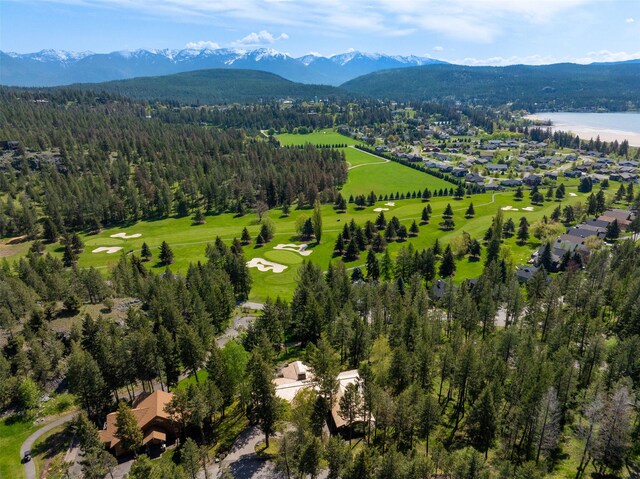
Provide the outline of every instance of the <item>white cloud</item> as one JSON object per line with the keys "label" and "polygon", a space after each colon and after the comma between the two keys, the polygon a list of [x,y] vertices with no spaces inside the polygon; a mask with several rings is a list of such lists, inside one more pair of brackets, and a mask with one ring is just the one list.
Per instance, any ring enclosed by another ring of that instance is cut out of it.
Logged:
{"label": "white cloud", "polygon": [[583,57],[574,60],[578,63],[609,62],[618,62],[636,59],[640,59],[640,51],[634,52],[627,52],[623,51],[617,52],[613,52],[606,50],[602,50],[598,51],[590,52]]}
{"label": "white cloud", "polygon": [[453,60],[450,63],[473,66],[479,66],[483,65],[490,66],[503,66],[519,64],[534,65],[542,65],[567,62],[583,64],[587,64],[597,62],[618,62],[631,60],[640,58],[640,51],[636,52],[612,52],[605,50],[590,52],[581,57],[560,57],[545,55],[512,56],[508,57],[497,56],[485,58],[476,58],[470,57]]}
{"label": "white cloud", "polygon": [[270,45],[275,43],[275,42],[288,39],[289,37],[285,32],[276,37],[266,30],[262,30],[259,32],[253,32],[239,40],[233,43],[234,45],[249,46],[255,46]]}
{"label": "white cloud", "polygon": [[628,24],[630,24],[635,22],[635,19],[631,17],[630,17],[625,20],[625,22]]}
{"label": "white cloud", "polygon": [[209,49],[213,50],[221,48],[219,47],[221,46],[217,43],[212,41],[204,41],[200,41],[190,42],[185,45],[185,48],[190,49],[198,49],[196,50],[205,49]]}
{"label": "white cloud", "polygon": [[444,51],[444,47],[440,46],[435,46],[431,49],[434,51],[440,52]]}
{"label": "white cloud", "polygon": [[[244,21],[256,24],[292,28],[296,27],[332,35],[373,34],[387,37],[407,35],[419,29],[429,33],[441,34],[451,38],[479,43],[488,43],[509,32],[515,25],[542,24],[566,15],[576,9],[603,0],[375,0],[270,0],[38,0],[59,3],[70,3],[88,6],[98,6],[141,11],[149,15],[169,17],[177,21],[206,24],[212,23],[225,27]],[[286,39],[286,35],[275,37],[265,30],[250,35],[239,41],[239,45],[263,45]]]}

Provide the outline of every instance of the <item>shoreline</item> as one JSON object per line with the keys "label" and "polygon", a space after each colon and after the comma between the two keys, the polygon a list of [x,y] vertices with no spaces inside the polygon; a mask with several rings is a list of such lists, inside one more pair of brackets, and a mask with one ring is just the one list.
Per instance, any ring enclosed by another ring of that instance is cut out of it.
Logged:
{"label": "shoreline", "polygon": [[[580,137],[581,140],[588,141],[592,138],[595,140],[598,135],[602,141],[611,142],[616,141],[621,142],[627,140],[630,146],[636,147],[640,146],[640,133],[621,130],[594,127],[592,126],[551,121],[551,131],[561,131],[570,132]],[[545,116],[545,113],[529,114],[524,117],[526,119],[541,121],[548,121],[551,119]]]}

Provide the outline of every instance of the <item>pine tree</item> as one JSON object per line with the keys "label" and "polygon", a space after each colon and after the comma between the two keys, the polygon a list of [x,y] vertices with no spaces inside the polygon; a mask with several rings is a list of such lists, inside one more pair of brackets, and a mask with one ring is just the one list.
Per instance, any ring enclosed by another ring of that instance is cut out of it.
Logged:
{"label": "pine tree", "polygon": [[466,210],[465,217],[468,218],[472,218],[475,216],[475,212],[474,208],[473,203],[470,203],[468,209]]}
{"label": "pine tree", "polygon": [[256,238],[256,245],[259,246],[263,246],[265,243],[265,241],[261,233],[260,232]]}
{"label": "pine tree", "polygon": [[341,418],[346,421],[349,432],[349,443],[351,445],[353,429],[353,424],[360,413],[362,408],[362,397],[357,383],[351,383],[346,386],[344,392],[339,401],[339,408],[338,413]]}
{"label": "pine tree", "polygon": [[190,479],[197,479],[199,473],[201,468],[200,465],[200,451],[195,441],[191,438],[188,438],[180,450],[180,461]]}
{"label": "pine tree", "polygon": [[472,259],[476,260],[480,260],[479,259],[481,255],[481,246],[479,241],[475,239],[472,239],[469,244],[469,246],[468,251]]}
{"label": "pine tree", "polygon": [[426,394],[422,400],[419,410],[420,417],[419,420],[419,431],[420,435],[425,441],[425,446],[427,457],[429,453],[429,441],[431,434],[441,421],[442,409],[437,399],[433,394]]}
{"label": "pine tree", "polygon": [[347,261],[354,261],[358,259],[359,257],[359,250],[356,243],[355,238],[351,238],[347,247],[346,252],[344,257],[346,262]]}
{"label": "pine tree", "polygon": [[505,222],[503,226],[503,233],[502,233],[504,237],[508,238],[512,237],[515,232],[515,225],[512,219],[508,218]]}
{"label": "pine tree", "polygon": [[447,204],[447,205],[443,213],[442,217],[446,219],[447,218],[452,218],[454,214],[453,210],[450,204]]}
{"label": "pine tree", "polygon": [[382,279],[388,282],[393,276],[393,263],[390,256],[388,249],[385,249],[385,252],[381,264],[380,270]]}
{"label": "pine tree", "polygon": [[166,265],[170,265],[174,262],[174,258],[173,253],[169,245],[164,241],[163,241],[160,248],[159,258],[162,264]]}
{"label": "pine tree", "polygon": [[397,234],[395,226],[393,222],[389,222],[385,231],[385,239],[389,242],[394,241],[396,238]]}
{"label": "pine tree", "polygon": [[438,238],[436,238],[433,248],[433,253],[436,257],[441,255],[442,254],[442,250]]}
{"label": "pine tree", "polygon": [[399,241],[405,241],[408,236],[408,232],[407,231],[406,226],[402,225],[398,228],[397,233],[398,242]]}
{"label": "pine tree", "polygon": [[146,242],[143,242],[141,249],[141,256],[144,261],[148,261],[151,259],[152,255],[151,251],[149,247]]}
{"label": "pine tree", "polygon": [[456,269],[455,262],[450,244],[449,246],[448,244],[445,250],[443,256],[439,269],[440,276],[444,278],[448,278],[454,274]]}
{"label": "pine tree", "polygon": [[320,244],[322,235],[322,214],[320,202],[319,200],[316,200],[314,206],[313,217],[312,215],[313,231],[317,243]]}
{"label": "pine tree", "polygon": [[371,249],[368,253],[366,263],[367,281],[377,281],[380,276],[380,268],[379,263],[374,252]]}
{"label": "pine tree", "polygon": [[423,208],[421,215],[421,223],[424,224],[428,224],[429,222],[430,217],[429,214],[427,207]]}
{"label": "pine tree", "polygon": [[251,243],[251,237],[246,227],[244,227],[241,236],[241,242],[243,245],[247,245]]}
{"label": "pine tree", "polygon": [[342,233],[338,233],[338,235],[334,248],[334,254],[336,254],[340,255],[344,254],[345,248],[344,240],[343,237]]}
{"label": "pine tree", "polygon": [[131,409],[125,402],[120,402],[116,417],[116,430],[115,437],[119,438],[123,449],[128,452],[134,453],[137,457],[137,452],[142,446],[143,437],[142,432],[138,425],[136,418]]}
{"label": "pine tree", "polygon": [[414,237],[418,236],[419,232],[419,228],[415,220],[414,220],[411,225],[409,231],[409,236]]}
{"label": "pine tree", "polygon": [[514,194],[514,198],[516,201],[520,201],[523,199],[524,195],[522,187],[518,187],[515,192]]}
{"label": "pine tree", "polygon": [[492,445],[495,439],[497,428],[497,413],[494,402],[493,395],[487,386],[482,392],[476,402],[472,410],[468,420],[469,434],[474,447],[485,454],[485,459],[487,458],[489,449]]}
{"label": "pine tree", "polygon": [[544,246],[542,252],[540,256],[540,263],[548,273],[552,270],[552,259],[551,246],[548,241]]}
{"label": "pine tree", "polygon": [[84,244],[80,237],[77,233],[73,233],[70,240],[72,249],[76,255],[82,252],[84,248]]}
{"label": "pine tree", "polygon": [[269,437],[275,434],[275,426],[280,414],[280,410],[275,393],[275,387],[273,383],[273,373],[271,365],[265,360],[258,348],[254,352],[249,365],[250,377],[250,385],[252,406],[251,411],[254,421],[258,423],[264,434],[266,447],[269,448]]}
{"label": "pine tree", "polygon": [[205,216],[201,209],[197,208],[193,216],[193,223],[196,225],[200,225],[205,224],[206,220],[205,221]]}
{"label": "pine tree", "polygon": [[383,211],[381,211],[375,221],[375,225],[378,230],[383,230],[387,227],[387,222]]}
{"label": "pine tree", "polygon": [[303,224],[301,236],[304,241],[308,241],[314,234],[314,229],[312,221],[309,217],[304,222]]}
{"label": "pine tree", "polygon": [[523,245],[528,241],[529,237],[529,224],[526,217],[521,217],[517,234],[518,244]]}
{"label": "pine tree", "polygon": [[43,220],[43,238],[47,243],[53,243],[58,241],[59,233],[58,228],[50,217],[45,217]]}
{"label": "pine tree", "polygon": [[606,235],[607,239],[614,240],[618,238],[619,238],[620,232],[620,228],[617,219],[614,219],[614,221],[608,224],[607,228],[606,229]]}
{"label": "pine tree", "polygon": [[77,261],[77,255],[73,248],[72,248],[71,244],[67,243],[65,246],[63,256],[63,265],[66,267],[70,267],[74,265]]}

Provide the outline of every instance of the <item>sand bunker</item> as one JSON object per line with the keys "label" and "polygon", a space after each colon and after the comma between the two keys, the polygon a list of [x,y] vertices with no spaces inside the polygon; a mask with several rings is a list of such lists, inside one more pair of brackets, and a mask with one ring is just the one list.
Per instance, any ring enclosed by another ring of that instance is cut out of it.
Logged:
{"label": "sand bunker", "polygon": [[98,253],[105,252],[108,254],[112,254],[122,250],[122,247],[98,247],[91,252],[94,253]]}
{"label": "sand bunker", "polygon": [[394,202],[389,202],[385,203],[385,206],[393,206],[391,207],[395,206],[395,203]]}
{"label": "sand bunker", "polygon": [[246,263],[247,267],[252,268],[254,267],[263,272],[269,271],[273,271],[275,273],[282,273],[288,266],[268,261],[262,258],[254,258]]}
{"label": "sand bunker", "polygon": [[372,211],[377,212],[389,211],[389,208],[382,208],[378,207],[380,208],[376,208]]}
{"label": "sand bunker", "polygon": [[142,236],[142,234],[137,234],[127,235],[126,233],[122,232],[123,233],[119,233],[111,235],[110,237],[115,238],[129,239],[138,238]]}
{"label": "sand bunker", "polygon": [[279,244],[272,249],[277,250],[281,250],[290,251],[298,253],[303,256],[308,256],[314,251],[310,250],[307,250],[307,244],[295,245],[297,244]]}
{"label": "sand bunker", "polygon": [[505,211],[519,211],[519,209],[514,207],[510,205],[500,208]]}
{"label": "sand bunker", "polygon": [[523,211],[527,211],[529,212],[534,211],[534,208],[530,206],[528,207],[523,207],[522,209]]}
{"label": "sand bunker", "polygon": [[579,196],[575,193],[571,192],[570,191],[569,196],[575,197]]}

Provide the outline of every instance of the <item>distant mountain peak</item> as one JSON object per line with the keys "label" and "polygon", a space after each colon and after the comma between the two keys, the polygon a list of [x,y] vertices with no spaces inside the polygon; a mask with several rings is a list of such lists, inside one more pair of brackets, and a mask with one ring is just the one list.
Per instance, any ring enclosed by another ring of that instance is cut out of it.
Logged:
{"label": "distant mountain peak", "polygon": [[0,72],[0,83],[7,85],[26,86],[53,86],[73,83],[98,82],[138,77],[162,75],[214,68],[238,68],[268,71],[295,82],[338,85],[358,76],[384,69],[409,67],[441,62],[437,60],[412,56],[393,56],[377,53],[368,53],[355,50],[326,57],[314,52],[298,58],[271,48],[246,49],[234,48],[214,48],[204,46],[179,49],[145,49],[127,50],[98,54],[90,52],[71,52],[60,50],[43,50],[39,52],[25,54],[0,52],[7,57]]}

